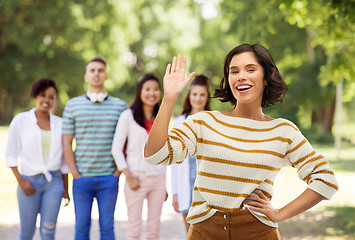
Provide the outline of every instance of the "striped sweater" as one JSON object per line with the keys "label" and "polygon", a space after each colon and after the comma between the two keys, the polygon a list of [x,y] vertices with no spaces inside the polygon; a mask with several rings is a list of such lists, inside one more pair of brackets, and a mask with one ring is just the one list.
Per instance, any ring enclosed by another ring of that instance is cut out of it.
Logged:
{"label": "striped sweater", "polygon": [[109,96],[101,103],[94,103],[89,100],[86,95],[76,97],[68,101],[63,114],[63,125],[62,134],[70,134],[74,135],[76,141],[75,158],[75,162],[79,172],[84,176],[101,176],[108,175],[114,172],[116,167],[111,151],[112,142],[114,137],[117,122],[121,114],[126,108],[125,102],[115,97]]}
{"label": "striped sweater", "polygon": [[[170,130],[168,139],[163,147],[156,153],[145,160],[152,164],[158,164],[169,165],[174,163],[178,164],[185,160],[188,153],[197,156],[197,174],[193,194],[193,202],[189,210],[187,221],[192,224],[201,222],[212,216],[216,211],[227,212],[237,211],[243,208],[242,202],[254,189],[261,189],[270,201],[273,194],[273,183],[277,174],[282,167],[290,165],[298,169],[298,177],[307,183],[309,188],[329,199],[334,195],[338,188],[336,180],[327,160],[320,153],[313,149],[307,140],[293,123],[281,118],[268,121],[261,121],[227,116],[218,111],[211,111],[198,113],[191,116],[178,127]],[[249,210],[253,215],[266,225],[277,227],[274,223],[263,214]]]}

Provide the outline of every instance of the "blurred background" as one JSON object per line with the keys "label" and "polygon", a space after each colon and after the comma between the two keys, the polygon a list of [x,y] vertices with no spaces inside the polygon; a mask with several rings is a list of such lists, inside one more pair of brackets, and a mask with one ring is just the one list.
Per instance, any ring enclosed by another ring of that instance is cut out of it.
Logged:
{"label": "blurred background", "polygon": [[[11,196],[15,183],[4,163],[4,150],[8,125],[15,114],[34,107],[34,102],[30,101],[29,94],[31,84],[39,78],[48,77],[56,80],[60,91],[58,104],[54,112],[61,116],[66,102],[71,98],[85,93],[87,89],[83,78],[86,62],[95,56],[103,56],[108,62],[107,71],[110,79],[105,84],[109,93],[124,100],[130,105],[135,93],[136,84],[143,73],[152,72],[162,79],[167,64],[175,54],[180,53],[188,57],[188,72],[194,71],[209,76],[211,80],[211,93],[219,85],[222,75],[224,56],[235,46],[244,43],[259,43],[268,48],[274,57],[278,67],[288,85],[288,91],[282,103],[266,108],[265,112],[273,117],[283,117],[295,122],[313,145],[326,155],[341,182],[338,200],[315,211],[332,213],[325,216],[321,215],[325,225],[312,226],[299,219],[292,225],[284,224],[284,233],[290,227],[288,239],[355,239],[355,189],[349,182],[355,180],[355,0],[178,0],[134,0],[58,0],[54,1],[34,0],[0,0],[0,119],[1,163],[0,174],[8,176],[3,182],[0,206],[6,210],[8,205],[15,209],[16,196]],[[212,99],[212,108],[219,110],[230,108],[229,104]],[[181,109],[181,100],[173,113],[177,116]],[[0,230],[5,224],[0,221]],[[330,231],[326,226],[333,224]]]}

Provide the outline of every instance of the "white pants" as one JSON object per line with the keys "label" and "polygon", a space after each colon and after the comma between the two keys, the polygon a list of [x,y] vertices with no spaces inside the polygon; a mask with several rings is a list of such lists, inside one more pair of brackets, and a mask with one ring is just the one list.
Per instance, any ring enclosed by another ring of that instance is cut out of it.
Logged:
{"label": "white pants", "polygon": [[146,240],[159,240],[160,224],[160,217],[163,203],[166,199],[166,173],[155,176],[146,176],[144,172],[132,172],[133,176],[138,176],[140,181],[140,188],[137,190],[131,190],[127,183],[125,185],[125,195],[128,213],[128,221],[127,240],[139,240],[141,235],[142,229],[142,213],[143,203],[146,198],[147,200],[148,208],[148,212],[146,228]]}

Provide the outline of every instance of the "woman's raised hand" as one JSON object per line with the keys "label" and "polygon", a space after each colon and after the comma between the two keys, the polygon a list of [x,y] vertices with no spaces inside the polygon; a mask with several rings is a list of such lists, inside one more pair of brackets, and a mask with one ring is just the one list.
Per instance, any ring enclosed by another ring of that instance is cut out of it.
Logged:
{"label": "woman's raised hand", "polygon": [[179,53],[178,56],[173,58],[172,63],[167,65],[166,71],[163,79],[164,95],[159,111],[156,117],[144,149],[144,154],[145,158],[147,158],[158,152],[164,145],[168,137],[169,124],[174,106],[179,95],[187,85],[192,78],[195,74],[194,72],[190,73],[185,79],[186,63],[186,57],[183,57],[181,64],[181,56]]}
{"label": "woman's raised hand", "polygon": [[163,81],[164,91],[164,95],[167,96],[178,97],[178,96],[183,90],[184,89],[195,74],[195,72],[190,73],[185,79],[186,65],[186,60],[187,62],[185,55],[182,59],[182,65],[181,62],[181,56],[179,53],[178,56],[174,56],[172,60],[172,63],[167,65],[166,72]]}

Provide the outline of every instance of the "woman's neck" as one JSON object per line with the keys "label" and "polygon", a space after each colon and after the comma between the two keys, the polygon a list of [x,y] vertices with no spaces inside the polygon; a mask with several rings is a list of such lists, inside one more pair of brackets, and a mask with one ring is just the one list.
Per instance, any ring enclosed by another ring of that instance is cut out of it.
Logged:
{"label": "woman's neck", "polygon": [[203,109],[192,108],[190,114],[192,115],[199,112],[205,110]]}
{"label": "woman's neck", "polygon": [[261,106],[255,106],[255,104],[237,104],[237,105],[234,109],[227,111],[225,111],[231,115],[231,116],[245,118],[261,121],[266,121],[271,119],[270,117],[264,114]]}
{"label": "woman's neck", "polygon": [[50,119],[50,115],[49,112],[44,112],[37,109],[36,110],[35,112],[37,119]]}
{"label": "woman's neck", "polygon": [[36,109],[35,113],[37,120],[37,124],[41,129],[46,130],[50,130],[50,116],[49,112],[44,112],[37,109]]}
{"label": "woman's neck", "polygon": [[143,110],[145,118],[146,119],[150,121],[153,121],[154,119],[154,107],[145,105],[143,105]]}

